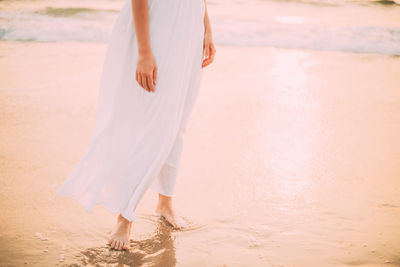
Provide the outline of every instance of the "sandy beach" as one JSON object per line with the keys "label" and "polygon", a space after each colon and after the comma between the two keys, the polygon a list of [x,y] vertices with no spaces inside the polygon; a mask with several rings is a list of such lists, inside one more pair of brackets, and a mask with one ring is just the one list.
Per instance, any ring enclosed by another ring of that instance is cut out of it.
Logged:
{"label": "sandy beach", "polygon": [[149,190],[137,209],[138,219],[134,222],[130,252],[109,251],[105,241],[114,225],[116,215],[99,205],[91,215],[73,199],[55,197],[55,191],[87,149],[94,128],[98,87],[106,44],[73,42],[51,43],[0,41],[0,94],[1,208],[0,265],[5,266],[153,266],[364,266],[400,266],[400,164],[400,61],[398,57],[379,55],[258,47],[217,46],[216,61],[206,69],[201,90],[186,132],[182,162],[176,187],[174,204],[178,213],[193,223],[186,231],[174,231],[155,215],[156,194]]}

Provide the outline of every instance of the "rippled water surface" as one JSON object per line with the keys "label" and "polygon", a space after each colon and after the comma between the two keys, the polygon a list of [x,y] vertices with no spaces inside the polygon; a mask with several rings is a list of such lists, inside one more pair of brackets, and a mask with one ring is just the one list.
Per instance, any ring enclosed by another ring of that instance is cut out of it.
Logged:
{"label": "rippled water surface", "polygon": [[[374,53],[388,55],[400,55],[400,2],[392,1],[350,1],[340,0],[318,1],[306,0],[302,1],[256,0],[243,1],[209,0],[208,5],[213,24],[215,40],[220,45],[251,46],[267,46],[287,48],[299,48],[315,50],[327,50],[362,53]],[[0,2],[0,39],[6,40],[35,41],[71,41],[106,42],[115,19],[122,5],[122,1],[92,1],[88,0],[82,1],[47,0],[31,1],[12,1],[6,0]]]}

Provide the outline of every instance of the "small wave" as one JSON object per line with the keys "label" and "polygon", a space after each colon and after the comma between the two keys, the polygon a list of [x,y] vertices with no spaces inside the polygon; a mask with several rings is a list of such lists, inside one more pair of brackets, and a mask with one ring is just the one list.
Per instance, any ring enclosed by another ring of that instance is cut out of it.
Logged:
{"label": "small wave", "polygon": [[[311,5],[316,6],[339,6],[341,3],[337,1],[333,0],[332,1],[328,0],[322,1],[308,0],[271,0],[273,1],[275,1],[283,3],[294,3]],[[268,0],[268,1],[272,1],[270,0]]]}
{"label": "small wave", "polygon": [[[169,224],[165,218],[161,216],[153,214],[140,214],[136,216],[138,217],[137,218],[152,224],[162,224],[168,228]],[[183,232],[190,231],[198,230],[202,229],[206,227],[207,226],[203,224],[199,224],[192,221],[188,218],[181,216],[181,217],[185,222],[185,226],[177,231]]]}
{"label": "small wave", "polygon": [[4,29],[0,28],[0,40],[3,39],[3,38],[6,34],[8,32]]}
{"label": "small wave", "polygon": [[47,7],[43,10],[39,10],[34,13],[39,14],[47,15],[55,17],[70,17],[82,14],[104,12],[118,12],[118,10],[109,9],[105,10],[103,9],[83,8],[76,8],[72,7],[68,8],[61,8]]}
{"label": "small wave", "polygon": [[393,6],[400,5],[400,3],[397,2],[392,0],[377,0],[379,1],[374,1],[374,3],[386,6]]}
{"label": "small wave", "polygon": [[[276,2],[284,4],[292,4],[297,5],[295,4],[302,5],[306,5],[318,7],[339,7],[348,4],[357,4],[357,1],[348,1],[344,0],[340,1],[336,0],[265,0],[263,1],[270,2]],[[361,4],[365,4],[364,0]]]}
{"label": "small wave", "polygon": [[263,0],[266,1],[284,3],[299,4],[303,4],[317,6],[329,6],[333,7],[349,5],[357,5],[359,6],[374,5],[376,4],[386,6],[400,6],[400,0],[367,0],[369,1],[361,0],[320,0],[322,1],[314,0]]}
{"label": "small wave", "polygon": [[110,9],[105,10],[86,8],[49,8],[32,12],[24,12],[12,10],[0,12],[0,40],[27,41],[31,41],[35,40],[41,42],[79,41],[90,42],[106,42],[111,30],[114,20],[119,12]]}
{"label": "small wave", "polygon": [[[233,15],[214,17],[213,22],[214,39],[217,45],[250,46],[263,46],[294,49],[302,49],[336,51],[359,53],[371,53],[395,56],[400,56],[400,28],[380,25],[374,26],[375,21],[367,21],[363,24],[350,24],[342,25],[316,23],[308,17],[298,16],[278,16],[266,19],[259,17],[255,18],[249,17],[239,19]],[[108,41],[118,10],[113,9],[79,8],[75,7],[63,8],[48,7],[44,9],[31,12],[24,12],[12,10],[0,12],[0,40],[54,42],[75,41],[104,43]],[[323,3],[343,2],[330,0]],[[380,8],[381,12],[386,12],[387,8]],[[377,0],[381,2],[393,0]]]}
{"label": "small wave", "polygon": [[[332,26],[285,23],[262,23],[255,21],[244,21],[240,23],[235,23],[235,21],[226,19],[214,25],[215,40],[217,44],[224,45],[251,46],[264,46],[294,49],[306,49],[315,50],[336,51],[358,53],[371,53],[395,56],[400,55],[400,28],[392,27],[362,26]],[[230,26],[235,24],[235,27]]]}

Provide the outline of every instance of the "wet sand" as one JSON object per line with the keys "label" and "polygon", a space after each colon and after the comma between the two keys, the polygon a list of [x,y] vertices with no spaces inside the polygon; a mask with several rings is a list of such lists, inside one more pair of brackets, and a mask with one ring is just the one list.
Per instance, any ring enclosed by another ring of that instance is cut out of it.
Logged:
{"label": "wet sand", "polygon": [[400,93],[400,58],[376,55],[250,47],[217,46],[216,62],[206,69],[201,90],[185,135],[183,157],[176,187],[174,204],[178,212],[192,223],[187,231],[174,231],[155,215],[156,194],[150,189],[139,205],[132,235],[132,248],[130,252],[110,251],[105,244],[117,216],[99,205],[91,215],[74,200],[55,196],[55,191],[87,149],[94,127],[98,85],[105,52],[106,44],[65,43],[0,42],[0,123],[1,178],[0,203],[1,207],[0,266],[48,266],[76,264],[86,266],[255,266],[400,266]]}

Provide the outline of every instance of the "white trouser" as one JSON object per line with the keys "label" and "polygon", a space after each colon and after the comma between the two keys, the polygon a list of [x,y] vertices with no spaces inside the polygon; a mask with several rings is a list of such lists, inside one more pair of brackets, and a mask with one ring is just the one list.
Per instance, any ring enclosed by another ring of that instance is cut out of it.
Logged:
{"label": "white trouser", "polygon": [[166,161],[160,171],[152,187],[153,190],[163,195],[168,196],[172,196],[174,189],[177,176],[182,152],[183,140],[183,131],[180,131],[175,140],[172,148],[170,152]]}

